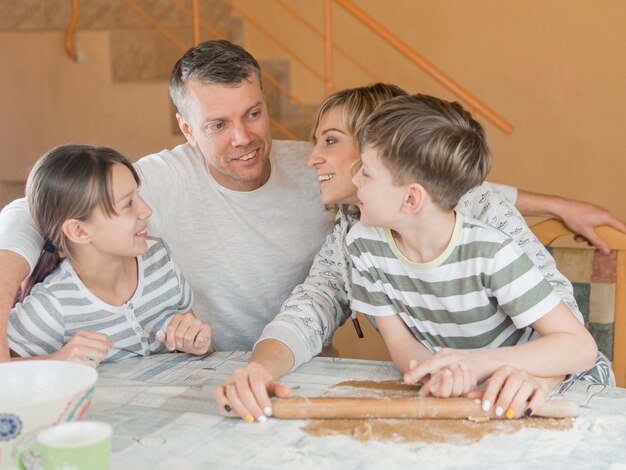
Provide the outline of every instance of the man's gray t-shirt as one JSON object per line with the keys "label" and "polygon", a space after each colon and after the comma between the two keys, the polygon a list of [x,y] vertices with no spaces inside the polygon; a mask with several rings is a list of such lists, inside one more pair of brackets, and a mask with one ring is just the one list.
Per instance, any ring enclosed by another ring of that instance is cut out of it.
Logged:
{"label": "man's gray t-shirt", "polygon": [[145,157],[135,163],[142,181],[140,193],[154,210],[149,222],[149,233],[164,238],[170,247],[173,257],[193,289],[195,298],[193,310],[198,318],[210,324],[213,330],[213,343],[217,350],[251,350],[263,329],[275,316],[293,288],[305,279],[315,255],[333,224],[320,201],[316,174],[305,165],[311,149],[309,143],[292,141],[273,141],[270,157],[271,175],[266,184],[255,191],[240,192],[223,188],[210,175],[203,157],[188,144]]}

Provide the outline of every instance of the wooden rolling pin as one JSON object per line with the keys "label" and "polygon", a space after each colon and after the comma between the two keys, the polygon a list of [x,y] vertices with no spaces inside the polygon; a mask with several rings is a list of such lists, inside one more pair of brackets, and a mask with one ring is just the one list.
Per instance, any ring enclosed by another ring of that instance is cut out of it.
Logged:
{"label": "wooden rolling pin", "polygon": [[[499,417],[495,415],[495,406],[488,413],[482,410],[480,400],[468,398],[450,398],[392,397],[375,398],[361,397],[318,397],[314,398],[291,398],[273,399],[273,417],[285,419],[382,418],[409,419],[423,418],[430,419],[461,419],[474,418],[505,419],[504,415]],[[534,411],[533,416],[556,418],[569,418],[578,416],[579,408],[577,403],[565,400],[550,400],[537,410]]]}

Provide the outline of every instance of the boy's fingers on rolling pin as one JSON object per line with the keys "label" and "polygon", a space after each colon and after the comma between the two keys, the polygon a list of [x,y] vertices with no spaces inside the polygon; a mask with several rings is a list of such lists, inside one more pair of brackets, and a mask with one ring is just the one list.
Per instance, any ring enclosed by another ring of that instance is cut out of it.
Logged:
{"label": "boy's fingers on rolling pin", "polygon": [[475,389],[477,385],[477,381],[475,375],[472,370],[466,367],[464,363],[461,363],[460,368],[463,374],[463,383],[464,387],[461,395],[466,395]]}
{"label": "boy's fingers on rolling pin", "polygon": [[460,363],[457,367],[454,366],[450,369],[452,373],[452,381],[451,396],[456,397],[462,396],[465,392],[466,387],[465,383],[466,379],[466,375],[465,371],[468,369],[465,366],[462,368]]}

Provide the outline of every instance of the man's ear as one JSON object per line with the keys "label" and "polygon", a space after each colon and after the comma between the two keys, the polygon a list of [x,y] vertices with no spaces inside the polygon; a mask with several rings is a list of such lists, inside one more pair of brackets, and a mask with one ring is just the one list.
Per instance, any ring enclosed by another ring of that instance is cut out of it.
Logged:
{"label": "man's ear", "polygon": [[184,135],[191,146],[195,148],[196,146],[196,142],[192,132],[191,126],[187,122],[181,114],[177,112],[176,117],[179,127],[181,131]]}
{"label": "man's ear", "polygon": [[419,212],[422,208],[424,204],[425,200],[427,196],[427,192],[423,186],[417,183],[413,183],[406,186],[407,191],[404,199],[402,205],[401,212],[408,214],[415,214]]}
{"label": "man's ear", "polygon": [[62,228],[65,235],[70,241],[76,244],[85,244],[90,242],[91,238],[88,225],[84,221],[80,221],[76,219],[67,219],[63,224]]}

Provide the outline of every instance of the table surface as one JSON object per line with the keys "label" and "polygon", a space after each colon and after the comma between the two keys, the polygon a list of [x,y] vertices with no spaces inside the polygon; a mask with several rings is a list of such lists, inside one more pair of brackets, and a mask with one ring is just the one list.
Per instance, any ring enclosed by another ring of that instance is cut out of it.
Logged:
{"label": "table surface", "polygon": [[[220,384],[237,368],[247,364],[249,353],[233,352],[200,357],[181,354],[166,354],[125,360],[119,363],[103,364],[98,369],[100,376],[91,406],[84,419],[103,421],[113,424],[112,469],[135,469],[276,468],[321,469],[328,468],[355,469],[395,467],[399,465],[427,464],[427,468],[486,468],[496,466],[503,468],[599,468],[626,469],[626,389],[608,387],[576,382],[558,392],[556,397],[577,401],[581,406],[581,414],[568,430],[525,428],[510,434],[487,435],[477,442],[461,444],[367,440],[363,441],[350,436],[315,437],[302,430],[308,421],[270,419],[265,423],[247,424],[244,420],[222,417],[213,398],[213,387]],[[282,379],[282,383],[292,387],[297,396],[318,396],[330,394],[333,385],[347,380],[376,381],[398,380],[401,376],[390,362],[327,358],[316,358]]]}

